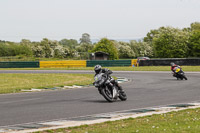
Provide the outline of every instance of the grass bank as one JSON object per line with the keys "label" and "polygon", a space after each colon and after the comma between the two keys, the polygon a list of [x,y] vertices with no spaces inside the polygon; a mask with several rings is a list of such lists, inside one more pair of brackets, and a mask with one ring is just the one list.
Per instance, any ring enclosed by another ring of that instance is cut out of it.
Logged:
{"label": "grass bank", "polygon": [[92,83],[93,79],[93,75],[83,74],[0,74],[0,94],[5,93],[12,93],[19,92],[23,89],[40,88],[44,88],[48,87],[48,88],[52,87],[56,87],[70,85],[87,85]]}
{"label": "grass bank", "polygon": [[155,115],[143,117],[135,118],[131,118],[123,120],[117,120],[119,121],[101,123],[101,124],[86,125],[78,127],[69,128],[53,130],[38,132],[36,133],[138,133],[136,132],[145,133],[189,133],[187,132],[194,133],[199,133],[200,131],[200,108],[196,109],[189,109],[176,112],[172,112],[164,114]]}
{"label": "grass bank", "polygon": [[[170,66],[142,66],[138,67],[104,67],[114,71],[170,71]],[[71,67],[73,68],[0,68],[0,70],[92,70],[95,68],[93,67],[73,67],[75,68]],[[200,66],[181,66],[183,69],[183,71],[200,71]]]}

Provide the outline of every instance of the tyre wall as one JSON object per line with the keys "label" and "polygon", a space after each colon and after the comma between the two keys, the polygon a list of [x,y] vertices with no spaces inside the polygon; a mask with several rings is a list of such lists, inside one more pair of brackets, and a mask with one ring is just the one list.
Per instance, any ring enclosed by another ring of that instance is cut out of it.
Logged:
{"label": "tyre wall", "polygon": [[40,61],[40,68],[58,68],[73,67],[86,67],[86,60],[68,60],[66,61]]}
{"label": "tyre wall", "polygon": [[176,59],[172,58],[174,59],[158,59],[144,60],[140,60],[139,66],[169,66],[171,62],[174,62],[176,64],[184,66],[184,65],[187,66],[196,66],[200,65],[200,58],[196,59],[188,59],[190,58],[184,59]]}
{"label": "tyre wall", "polygon": [[39,61],[35,62],[0,62],[0,68],[39,68]]}
{"label": "tyre wall", "polygon": [[91,60],[87,61],[87,67],[93,67],[98,64],[99,65],[103,66],[104,67],[114,67],[127,66],[131,66],[132,64],[132,60],[92,60],[90,61]]}

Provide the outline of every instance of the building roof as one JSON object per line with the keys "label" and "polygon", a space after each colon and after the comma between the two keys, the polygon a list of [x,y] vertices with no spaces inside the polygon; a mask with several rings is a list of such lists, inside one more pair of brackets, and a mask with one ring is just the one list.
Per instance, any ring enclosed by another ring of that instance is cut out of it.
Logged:
{"label": "building roof", "polygon": [[94,53],[97,54],[103,54],[110,55],[108,53],[100,51]]}

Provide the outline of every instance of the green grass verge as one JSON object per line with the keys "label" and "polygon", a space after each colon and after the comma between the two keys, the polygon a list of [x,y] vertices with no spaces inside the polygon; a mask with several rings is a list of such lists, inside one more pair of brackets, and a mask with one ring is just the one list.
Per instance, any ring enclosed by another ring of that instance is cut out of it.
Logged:
{"label": "green grass verge", "polygon": [[5,93],[11,93],[20,92],[22,88],[23,89],[40,88],[53,87],[57,87],[69,85],[87,85],[92,83],[93,81],[93,75],[85,74],[0,74],[0,94]]}
{"label": "green grass verge", "polygon": [[[138,67],[104,67],[114,71],[170,71],[170,66],[142,66]],[[95,68],[93,67],[77,67],[73,68],[0,68],[0,70],[92,70]],[[183,69],[183,71],[200,71],[200,66],[181,66]]]}
{"label": "green grass verge", "polygon": [[85,125],[77,127],[67,128],[63,129],[51,130],[39,132],[36,133],[138,133],[136,132],[145,133],[189,133],[187,132],[194,133],[199,133],[200,131],[200,108],[196,109],[189,109],[176,112],[172,112],[164,114],[155,115],[136,118],[132,118],[110,122],[100,123],[102,124]]}

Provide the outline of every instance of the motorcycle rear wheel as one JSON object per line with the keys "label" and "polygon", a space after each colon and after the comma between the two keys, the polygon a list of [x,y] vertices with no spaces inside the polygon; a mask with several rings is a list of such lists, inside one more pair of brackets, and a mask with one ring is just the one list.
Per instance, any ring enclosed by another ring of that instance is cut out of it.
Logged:
{"label": "motorcycle rear wheel", "polygon": [[120,90],[119,95],[119,99],[122,101],[126,101],[127,100],[127,96],[125,92],[121,92]]}
{"label": "motorcycle rear wheel", "polygon": [[186,80],[187,80],[187,77],[184,75],[181,76]]}

